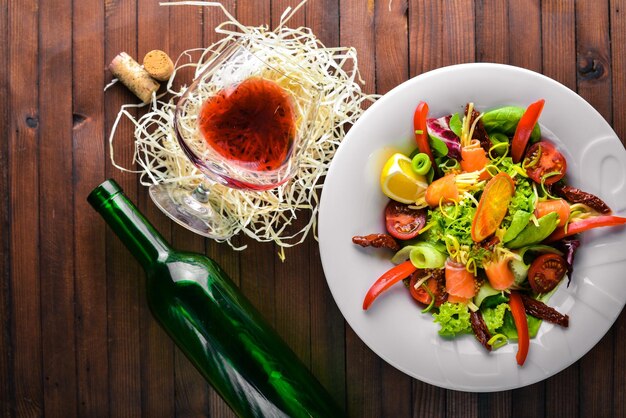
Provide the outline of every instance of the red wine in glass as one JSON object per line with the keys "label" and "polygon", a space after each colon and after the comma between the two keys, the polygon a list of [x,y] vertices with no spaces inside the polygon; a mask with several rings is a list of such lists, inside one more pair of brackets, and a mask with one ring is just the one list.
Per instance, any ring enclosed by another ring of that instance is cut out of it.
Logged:
{"label": "red wine in glass", "polygon": [[257,77],[253,77],[245,80],[236,86],[232,86],[222,90],[204,102],[199,115],[199,127],[202,135],[212,149],[231,163],[254,171],[271,171],[280,168],[288,159],[292,150],[296,134],[295,113],[291,97],[282,87],[273,81]]}

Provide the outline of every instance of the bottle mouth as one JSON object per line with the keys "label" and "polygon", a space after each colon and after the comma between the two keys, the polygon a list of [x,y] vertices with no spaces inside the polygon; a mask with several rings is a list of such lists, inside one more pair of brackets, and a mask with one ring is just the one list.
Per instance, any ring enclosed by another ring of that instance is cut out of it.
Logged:
{"label": "bottle mouth", "polygon": [[99,210],[103,205],[119,193],[123,193],[123,190],[115,180],[111,179],[107,179],[102,183],[98,186],[92,190],[92,192],[88,195],[87,200],[90,204],[95,210]]}

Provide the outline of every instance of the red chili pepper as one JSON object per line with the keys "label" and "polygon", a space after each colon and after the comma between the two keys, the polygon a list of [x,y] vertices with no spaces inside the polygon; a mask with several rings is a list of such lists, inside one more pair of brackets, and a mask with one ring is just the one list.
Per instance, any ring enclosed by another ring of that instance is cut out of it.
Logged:
{"label": "red chili pepper", "polygon": [[626,218],[612,215],[602,215],[573,222],[572,222],[564,227],[556,230],[543,242],[552,242],[557,241],[565,237],[572,235],[591,229],[600,227],[622,225],[626,224]]}
{"label": "red chili pepper", "polygon": [[434,157],[430,147],[427,126],[427,117],[429,110],[428,106],[426,102],[421,101],[416,108],[414,115],[414,124],[415,138],[420,152],[428,155],[434,168],[435,166]]}
{"label": "red chili pepper", "polygon": [[522,366],[526,359],[529,349],[529,336],[527,319],[524,305],[521,297],[518,293],[512,292],[509,296],[509,304],[514,321],[518,336],[518,351],[516,357],[518,365]]}
{"label": "red chili pepper", "polygon": [[511,144],[511,156],[514,163],[520,162],[523,156],[529,139],[533,129],[537,122],[544,106],[545,100],[543,99],[529,105],[519,121],[513,138]]}
{"label": "red chili pepper", "polygon": [[363,304],[363,309],[367,310],[375,298],[394,284],[406,278],[417,269],[411,262],[412,261],[408,260],[394,267],[385,273],[371,286],[366,295]]}

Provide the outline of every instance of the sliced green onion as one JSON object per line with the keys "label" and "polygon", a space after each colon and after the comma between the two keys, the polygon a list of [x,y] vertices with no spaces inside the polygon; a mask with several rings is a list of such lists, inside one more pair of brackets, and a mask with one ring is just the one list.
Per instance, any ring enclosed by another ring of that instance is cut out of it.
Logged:
{"label": "sliced green onion", "polygon": [[428,313],[434,307],[435,303],[435,297],[434,295],[425,283],[422,283],[422,288],[427,292],[431,299],[431,301],[429,305],[420,312],[424,313]]}
{"label": "sliced green onion", "polygon": [[415,134],[421,135],[422,133],[423,135],[423,130],[415,130]]}
{"label": "sliced green onion", "polygon": [[439,167],[443,173],[447,173],[452,170],[460,170],[460,162],[455,159],[451,158],[446,160],[443,163],[439,164]]}
{"label": "sliced green onion", "polygon": [[492,142],[492,146],[489,150],[489,155],[491,159],[496,159],[492,156],[492,152],[497,156],[504,156],[508,153],[509,147],[509,138],[505,135],[501,133],[495,133],[489,137],[491,144]]}
{"label": "sliced green onion", "polygon": [[527,157],[522,163],[522,167],[525,169],[531,168],[538,164],[541,158],[542,152],[542,148],[539,146],[537,149],[537,151],[532,160],[529,160]]}
{"label": "sliced green onion", "polygon": [[419,175],[427,175],[432,166],[430,158],[427,154],[423,153],[417,153],[413,158],[411,164],[414,172]]}
{"label": "sliced green onion", "polygon": [[420,269],[430,269],[441,268],[445,265],[446,255],[435,248],[432,244],[426,242],[422,242],[413,246],[411,251],[409,257],[414,266]]}
{"label": "sliced green onion", "polygon": [[544,174],[541,178],[541,188],[545,195],[553,199],[557,199],[560,197],[555,196],[550,193],[548,189],[546,189],[545,184],[546,179],[550,178],[551,177],[557,176],[563,174],[559,171],[553,171],[555,172],[551,172]]}
{"label": "sliced green onion", "polygon": [[507,336],[506,335],[499,333],[500,334],[496,334],[489,339],[487,343],[488,345],[492,346],[493,349],[497,349],[507,344],[508,340]]}
{"label": "sliced green onion", "polygon": [[485,171],[492,177],[494,177],[502,171],[494,164],[489,164],[484,167]]}
{"label": "sliced green onion", "polygon": [[528,178],[528,176],[525,170],[517,165],[512,165],[512,167],[515,172],[523,177]]}

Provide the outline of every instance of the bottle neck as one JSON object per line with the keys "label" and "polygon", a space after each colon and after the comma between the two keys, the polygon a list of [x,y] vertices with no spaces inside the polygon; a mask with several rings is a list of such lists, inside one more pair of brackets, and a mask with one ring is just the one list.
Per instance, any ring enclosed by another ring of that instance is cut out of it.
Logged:
{"label": "bottle neck", "polygon": [[139,211],[135,205],[130,201],[119,186],[112,180],[107,180],[91,192],[88,198],[89,203],[96,209],[119,238],[145,269],[159,261],[165,259],[168,253],[172,251],[168,243]]}

